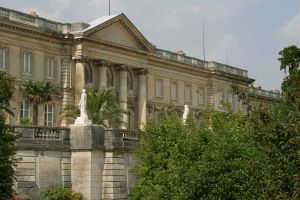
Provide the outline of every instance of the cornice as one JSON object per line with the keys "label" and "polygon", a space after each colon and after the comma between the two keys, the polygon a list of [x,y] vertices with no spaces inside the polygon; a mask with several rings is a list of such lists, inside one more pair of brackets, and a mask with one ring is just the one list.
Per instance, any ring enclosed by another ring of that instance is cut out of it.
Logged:
{"label": "cornice", "polygon": [[45,41],[49,41],[49,39],[54,40],[58,43],[72,39],[72,36],[68,34],[64,34],[55,32],[41,28],[37,27],[12,21],[4,20],[0,18],[0,29],[3,29],[4,32],[10,32],[26,36],[26,37],[35,38]]}

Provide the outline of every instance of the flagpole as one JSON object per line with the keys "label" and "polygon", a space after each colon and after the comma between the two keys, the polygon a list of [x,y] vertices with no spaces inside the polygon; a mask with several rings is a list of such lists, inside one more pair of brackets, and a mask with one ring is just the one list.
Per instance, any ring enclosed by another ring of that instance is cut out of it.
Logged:
{"label": "flagpole", "polygon": [[109,17],[110,15],[110,0],[109,1]]}
{"label": "flagpole", "polygon": [[202,37],[203,41],[203,57],[205,65],[206,65],[205,60],[206,62],[205,51],[205,29],[204,20],[204,16],[203,19],[203,39]]}

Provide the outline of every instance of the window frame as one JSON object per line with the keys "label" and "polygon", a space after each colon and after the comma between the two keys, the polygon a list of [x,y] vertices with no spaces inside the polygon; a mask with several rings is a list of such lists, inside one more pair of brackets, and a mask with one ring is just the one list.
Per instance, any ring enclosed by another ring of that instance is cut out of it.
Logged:
{"label": "window frame", "polygon": [[[197,91],[197,98],[198,106],[204,106],[205,104],[205,91],[203,87],[199,87]],[[200,91],[202,91],[202,104],[200,101],[201,97],[200,99]]]}
{"label": "window frame", "polygon": [[[170,88],[170,99],[173,101],[177,101],[178,97],[178,86],[177,81],[171,81]],[[175,86],[175,90],[173,90],[173,86]],[[175,96],[172,95],[174,95],[173,91],[175,91]]]}
{"label": "window frame", "polygon": [[[163,79],[161,78],[156,78],[155,81],[155,97],[158,98],[162,98],[163,96]],[[157,86],[158,82],[160,82],[160,94],[158,94],[158,84]]]}
{"label": "window frame", "polygon": [[[217,92],[217,99],[216,97],[217,103],[216,101],[217,105],[217,108],[222,108],[222,102],[224,102],[225,98],[225,91],[221,89],[218,89]],[[220,93],[222,97],[220,100]]]}
{"label": "window frame", "polygon": [[[22,51],[21,49],[21,74],[24,75],[32,75],[34,68],[33,70],[34,64],[34,51],[32,50],[23,49]],[[29,64],[28,65],[28,60],[29,60]],[[28,59],[28,55],[29,57],[30,59]],[[26,62],[26,66],[25,64]]]}
{"label": "window frame", "polygon": [[192,84],[188,83],[185,83],[184,88],[184,99],[185,103],[191,103],[192,101]]}
{"label": "window frame", "polygon": [[[46,54],[45,57],[45,78],[49,80],[56,80],[57,74],[57,60],[56,56],[48,54]],[[52,70],[51,69],[52,73],[51,71],[52,74],[48,73],[50,72],[49,67],[50,69],[49,61],[52,60],[51,64]]]}
{"label": "window frame", "polygon": [[[30,103],[27,101],[21,101],[20,108],[20,113],[19,117],[20,119],[24,119],[28,118],[31,119]],[[25,113],[27,112],[27,116],[24,115],[26,115]]]}
{"label": "window frame", "polygon": [[7,70],[8,68],[8,63],[9,65],[8,58],[9,60],[8,52],[9,54],[9,49],[8,47],[4,45],[0,45],[0,58],[1,56],[0,61],[0,69],[3,70]]}
{"label": "window frame", "polygon": [[[44,107],[44,126],[53,127],[54,123],[54,105],[52,104],[45,104]],[[51,114],[51,119],[49,119],[49,114]],[[49,108],[51,108],[51,112],[50,113]]]}

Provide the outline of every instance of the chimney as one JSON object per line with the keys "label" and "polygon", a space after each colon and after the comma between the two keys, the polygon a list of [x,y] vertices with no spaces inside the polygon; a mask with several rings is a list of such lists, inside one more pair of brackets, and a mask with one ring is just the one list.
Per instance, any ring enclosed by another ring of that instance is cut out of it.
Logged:
{"label": "chimney", "polygon": [[184,50],[178,50],[174,52],[174,53],[178,55],[181,55],[185,56],[186,54],[182,51]]}
{"label": "chimney", "polygon": [[37,15],[36,11],[32,11],[28,14],[33,16],[35,17],[38,17],[38,13]]}

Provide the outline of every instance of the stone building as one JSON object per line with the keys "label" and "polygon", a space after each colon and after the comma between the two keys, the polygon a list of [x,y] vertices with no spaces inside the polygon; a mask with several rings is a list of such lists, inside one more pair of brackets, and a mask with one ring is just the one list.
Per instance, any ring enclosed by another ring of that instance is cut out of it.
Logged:
{"label": "stone building", "polygon": [[[4,70],[16,77],[19,83],[29,79],[53,82],[58,92],[53,101],[40,106],[38,125],[56,126],[67,123],[59,119],[59,111],[63,105],[78,103],[81,89],[97,90],[113,86],[120,101],[120,106],[131,111],[131,115],[124,114],[123,120],[128,123],[128,129],[136,128],[146,123],[147,119],[154,119],[157,111],[162,109],[167,110],[172,106],[183,107],[186,103],[196,116],[209,106],[219,109],[221,100],[232,104],[233,110],[243,109],[241,104],[233,93],[231,87],[235,85],[246,89],[255,79],[249,78],[246,70],[241,69],[212,61],[207,61],[187,56],[181,51],[173,52],[157,48],[145,38],[124,14],[105,16],[88,23],[61,23],[42,18],[32,14],[26,14],[0,7],[0,70]],[[18,95],[12,105],[16,115],[8,118],[10,124],[18,124],[21,118],[31,118],[32,110],[31,105]],[[269,92],[260,92],[255,90],[260,97],[266,94],[272,99],[280,97],[277,93]]]}
{"label": "stone building", "polygon": [[[143,128],[149,118],[155,120],[157,112],[162,110],[167,112],[175,108],[183,109],[184,105],[189,105],[190,110],[197,119],[201,118],[201,112],[210,106],[218,110],[222,109],[221,102],[227,102],[231,104],[234,111],[243,110],[243,106],[231,89],[233,85],[245,89],[255,101],[272,102],[280,98],[279,93],[257,89],[249,89],[249,84],[253,83],[254,79],[248,77],[247,71],[239,68],[212,61],[206,61],[188,56],[182,51],[173,52],[157,48],[145,38],[129,19],[123,14],[102,17],[89,23],[65,23],[57,22],[37,16],[36,13],[27,14],[0,7],[0,69],[16,77],[16,92],[12,107],[16,115],[8,117],[7,122],[23,134],[17,145],[18,155],[23,158],[18,167],[20,173],[16,185],[17,191],[35,195],[37,191],[50,185],[61,184],[66,187],[72,187],[84,193],[88,199],[126,199],[135,179],[127,170],[134,163],[131,153],[138,140],[134,134],[127,131],[101,130],[97,132],[97,136],[93,135],[94,128],[86,129],[89,134],[82,138],[83,144],[72,141],[77,134],[70,135],[70,128],[52,128],[71,123],[60,118],[59,113],[62,107],[70,104],[78,105],[82,89],[97,90],[113,87],[120,102],[121,108],[131,111],[131,115],[123,114],[122,118],[128,125],[127,129]],[[21,119],[32,118],[32,105],[23,99],[19,91],[20,83],[29,80],[49,81],[54,84],[56,92],[52,101],[39,107],[38,127],[19,127]]]}

